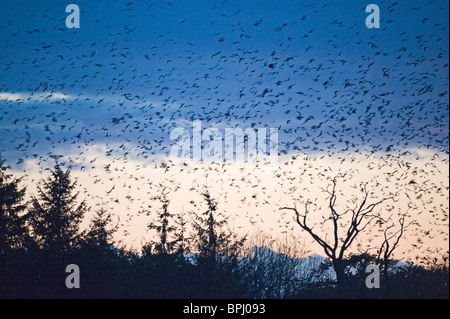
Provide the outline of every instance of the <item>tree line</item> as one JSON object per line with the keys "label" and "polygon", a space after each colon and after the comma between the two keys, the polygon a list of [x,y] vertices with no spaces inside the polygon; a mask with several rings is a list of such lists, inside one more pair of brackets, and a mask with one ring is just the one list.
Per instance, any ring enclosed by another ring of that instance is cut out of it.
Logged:
{"label": "tree line", "polygon": [[[338,249],[337,229],[334,243],[325,242],[308,224],[308,205],[302,214],[297,208],[283,207],[294,212],[298,225],[324,248],[327,258],[308,258],[305,250],[300,254],[291,253],[298,243],[292,241],[279,245],[277,251],[270,248],[269,236],[263,235],[258,238],[239,237],[227,228],[228,219],[219,212],[217,200],[205,189],[201,194],[207,208],[194,214],[190,222],[191,232],[187,231],[188,221],[183,214],[172,214],[169,210],[169,191],[164,188],[154,198],[161,203],[161,208],[148,226],[156,235],[154,239],[143,246],[139,253],[114,245],[113,236],[119,227],[114,225],[111,213],[103,207],[93,212],[88,229],[80,229],[80,223],[91,210],[85,201],[78,201],[78,194],[70,172],[57,160],[47,179],[42,180],[37,189],[37,195],[25,202],[26,188],[20,186],[22,179],[9,174],[4,161],[0,157],[0,298],[272,298],[365,298],[410,297],[414,298],[441,297],[448,298],[448,259],[429,261],[427,266],[411,265],[393,270],[390,255],[397,246],[406,225],[403,218],[399,231],[389,237],[385,231],[385,240],[377,254],[344,254],[356,235],[366,227],[364,217],[373,216],[373,204],[367,205],[367,191],[360,206],[352,212],[352,219],[342,246]],[[383,283],[381,289],[368,289],[365,285],[367,264],[380,264]],[[69,289],[66,285],[66,266],[73,263],[79,267],[81,288]],[[335,211],[336,183],[334,178],[330,196],[331,222],[337,227],[342,214]]]}

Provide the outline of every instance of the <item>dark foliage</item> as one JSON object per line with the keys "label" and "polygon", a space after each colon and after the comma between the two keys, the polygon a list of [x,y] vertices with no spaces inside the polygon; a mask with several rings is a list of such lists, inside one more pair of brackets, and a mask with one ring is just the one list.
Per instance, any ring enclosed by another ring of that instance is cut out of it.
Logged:
{"label": "dark foliage", "polygon": [[84,201],[76,207],[77,194],[72,194],[76,184],[71,182],[70,177],[70,170],[64,171],[58,162],[57,162],[48,179],[42,182],[44,187],[38,187],[38,191],[39,199],[33,196],[29,210],[29,216],[28,220],[32,237],[38,246],[56,256],[68,252],[79,244],[81,235],[79,233],[79,225],[85,213],[87,208]]}
{"label": "dark foliage", "polygon": [[12,249],[21,247],[28,240],[25,222],[26,218],[24,211],[26,207],[22,202],[25,194],[25,189],[19,187],[20,179],[11,178],[13,177],[6,173],[7,167],[5,167],[2,159],[0,156],[0,255],[5,255]]}

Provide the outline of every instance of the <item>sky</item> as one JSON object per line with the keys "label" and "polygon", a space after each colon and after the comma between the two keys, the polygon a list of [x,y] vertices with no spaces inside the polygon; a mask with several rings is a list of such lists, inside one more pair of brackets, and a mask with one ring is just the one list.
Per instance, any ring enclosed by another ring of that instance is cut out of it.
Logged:
{"label": "sky", "polygon": [[[160,185],[172,189],[172,210],[186,213],[203,209],[198,192],[207,187],[218,200],[221,210],[232,217],[234,229],[245,234],[257,230],[308,238],[292,220],[293,216],[279,208],[313,202],[317,216],[328,215],[326,187],[337,174],[349,173],[338,182],[341,192],[338,203],[343,210],[353,205],[353,198],[361,199],[358,184],[368,183],[373,201],[398,193],[396,202],[384,204],[378,209],[395,224],[397,216],[407,212],[409,220],[420,222],[411,226],[402,243],[402,254],[408,257],[448,247],[448,121],[448,5],[447,1],[224,1],[6,1],[0,4],[0,153],[16,174],[22,176],[29,192],[36,194],[35,184],[47,175],[54,162],[51,155],[59,155],[78,181],[80,193],[92,206],[106,205],[115,215],[121,226],[116,239],[133,246],[151,238],[146,226],[158,209],[158,202],[152,199],[160,190]],[[203,129],[216,128],[223,134],[227,128],[278,129],[278,168],[270,174],[254,163],[242,162],[175,164],[169,153],[176,141],[170,139],[175,128],[184,128],[193,135],[193,120],[201,120]],[[80,7],[80,28],[67,29],[65,8],[72,2]],[[380,7],[380,28],[367,28],[365,7],[373,2]],[[368,246],[367,239],[380,237],[375,231],[360,240],[362,247]],[[320,216],[314,220],[320,226]]]}

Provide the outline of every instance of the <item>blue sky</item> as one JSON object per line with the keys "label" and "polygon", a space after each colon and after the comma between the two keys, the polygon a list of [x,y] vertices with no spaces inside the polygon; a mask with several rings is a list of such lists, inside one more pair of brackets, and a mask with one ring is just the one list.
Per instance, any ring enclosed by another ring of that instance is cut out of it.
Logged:
{"label": "blue sky", "polygon": [[[37,94],[59,92],[79,99],[16,102],[0,100],[2,153],[11,161],[27,154],[29,141],[45,145],[49,142],[127,141],[139,144],[143,135],[158,142],[153,149],[170,144],[169,130],[183,121],[188,128],[191,119],[200,119],[209,126],[280,127],[280,152],[328,152],[353,146],[353,150],[404,152],[408,146],[428,146],[440,151],[448,150],[448,4],[444,1],[379,2],[381,14],[381,29],[365,28],[365,4],[360,1],[331,2],[295,1],[138,1],[77,1],[81,11],[81,29],[65,28],[65,2],[3,1],[0,15],[2,46],[0,57],[3,66],[0,91],[4,93]],[[51,151],[52,145],[39,149]],[[113,118],[123,119],[114,125]]]}
{"label": "blue sky", "polygon": [[[382,182],[397,180],[376,189],[379,195],[402,189],[400,212],[409,206],[414,214],[425,216],[422,231],[432,228],[439,232],[440,244],[448,245],[448,44],[448,1],[205,1],[6,1],[0,4],[0,155],[16,170],[25,171],[34,182],[36,169],[53,165],[52,155],[64,155],[80,179],[85,194],[98,204],[108,198],[114,212],[137,211],[146,205],[144,187],[157,192],[156,180],[169,180],[174,188],[184,185],[175,195],[180,209],[187,211],[190,205],[180,200],[194,198],[186,189],[207,182],[218,197],[223,209],[243,217],[264,212],[268,221],[279,213],[278,204],[287,205],[297,198],[317,197],[316,180],[323,178],[319,187],[335,172],[355,169],[354,180],[370,180],[377,188]],[[201,169],[175,168],[167,175],[167,167],[140,169],[170,154],[170,132],[177,127],[192,129],[192,120],[201,120],[203,127],[279,128],[279,151],[293,160],[281,164],[282,170],[273,176],[259,176],[254,172],[231,167],[229,172],[215,171],[216,167]],[[371,2],[380,6],[381,29],[367,29],[365,8]],[[75,2],[81,9],[81,28],[67,29],[65,7]],[[422,183],[409,184],[412,179]]]}

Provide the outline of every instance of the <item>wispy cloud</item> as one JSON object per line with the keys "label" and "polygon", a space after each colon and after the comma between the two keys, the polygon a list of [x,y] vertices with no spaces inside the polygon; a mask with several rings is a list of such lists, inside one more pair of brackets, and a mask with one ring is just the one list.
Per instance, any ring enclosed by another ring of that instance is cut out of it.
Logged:
{"label": "wispy cloud", "polygon": [[27,103],[28,102],[44,102],[50,100],[50,101],[65,100],[73,100],[75,97],[71,95],[59,92],[40,93],[36,93],[32,92],[31,93],[23,92],[16,93],[6,92],[0,92],[0,101],[15,102]]}

